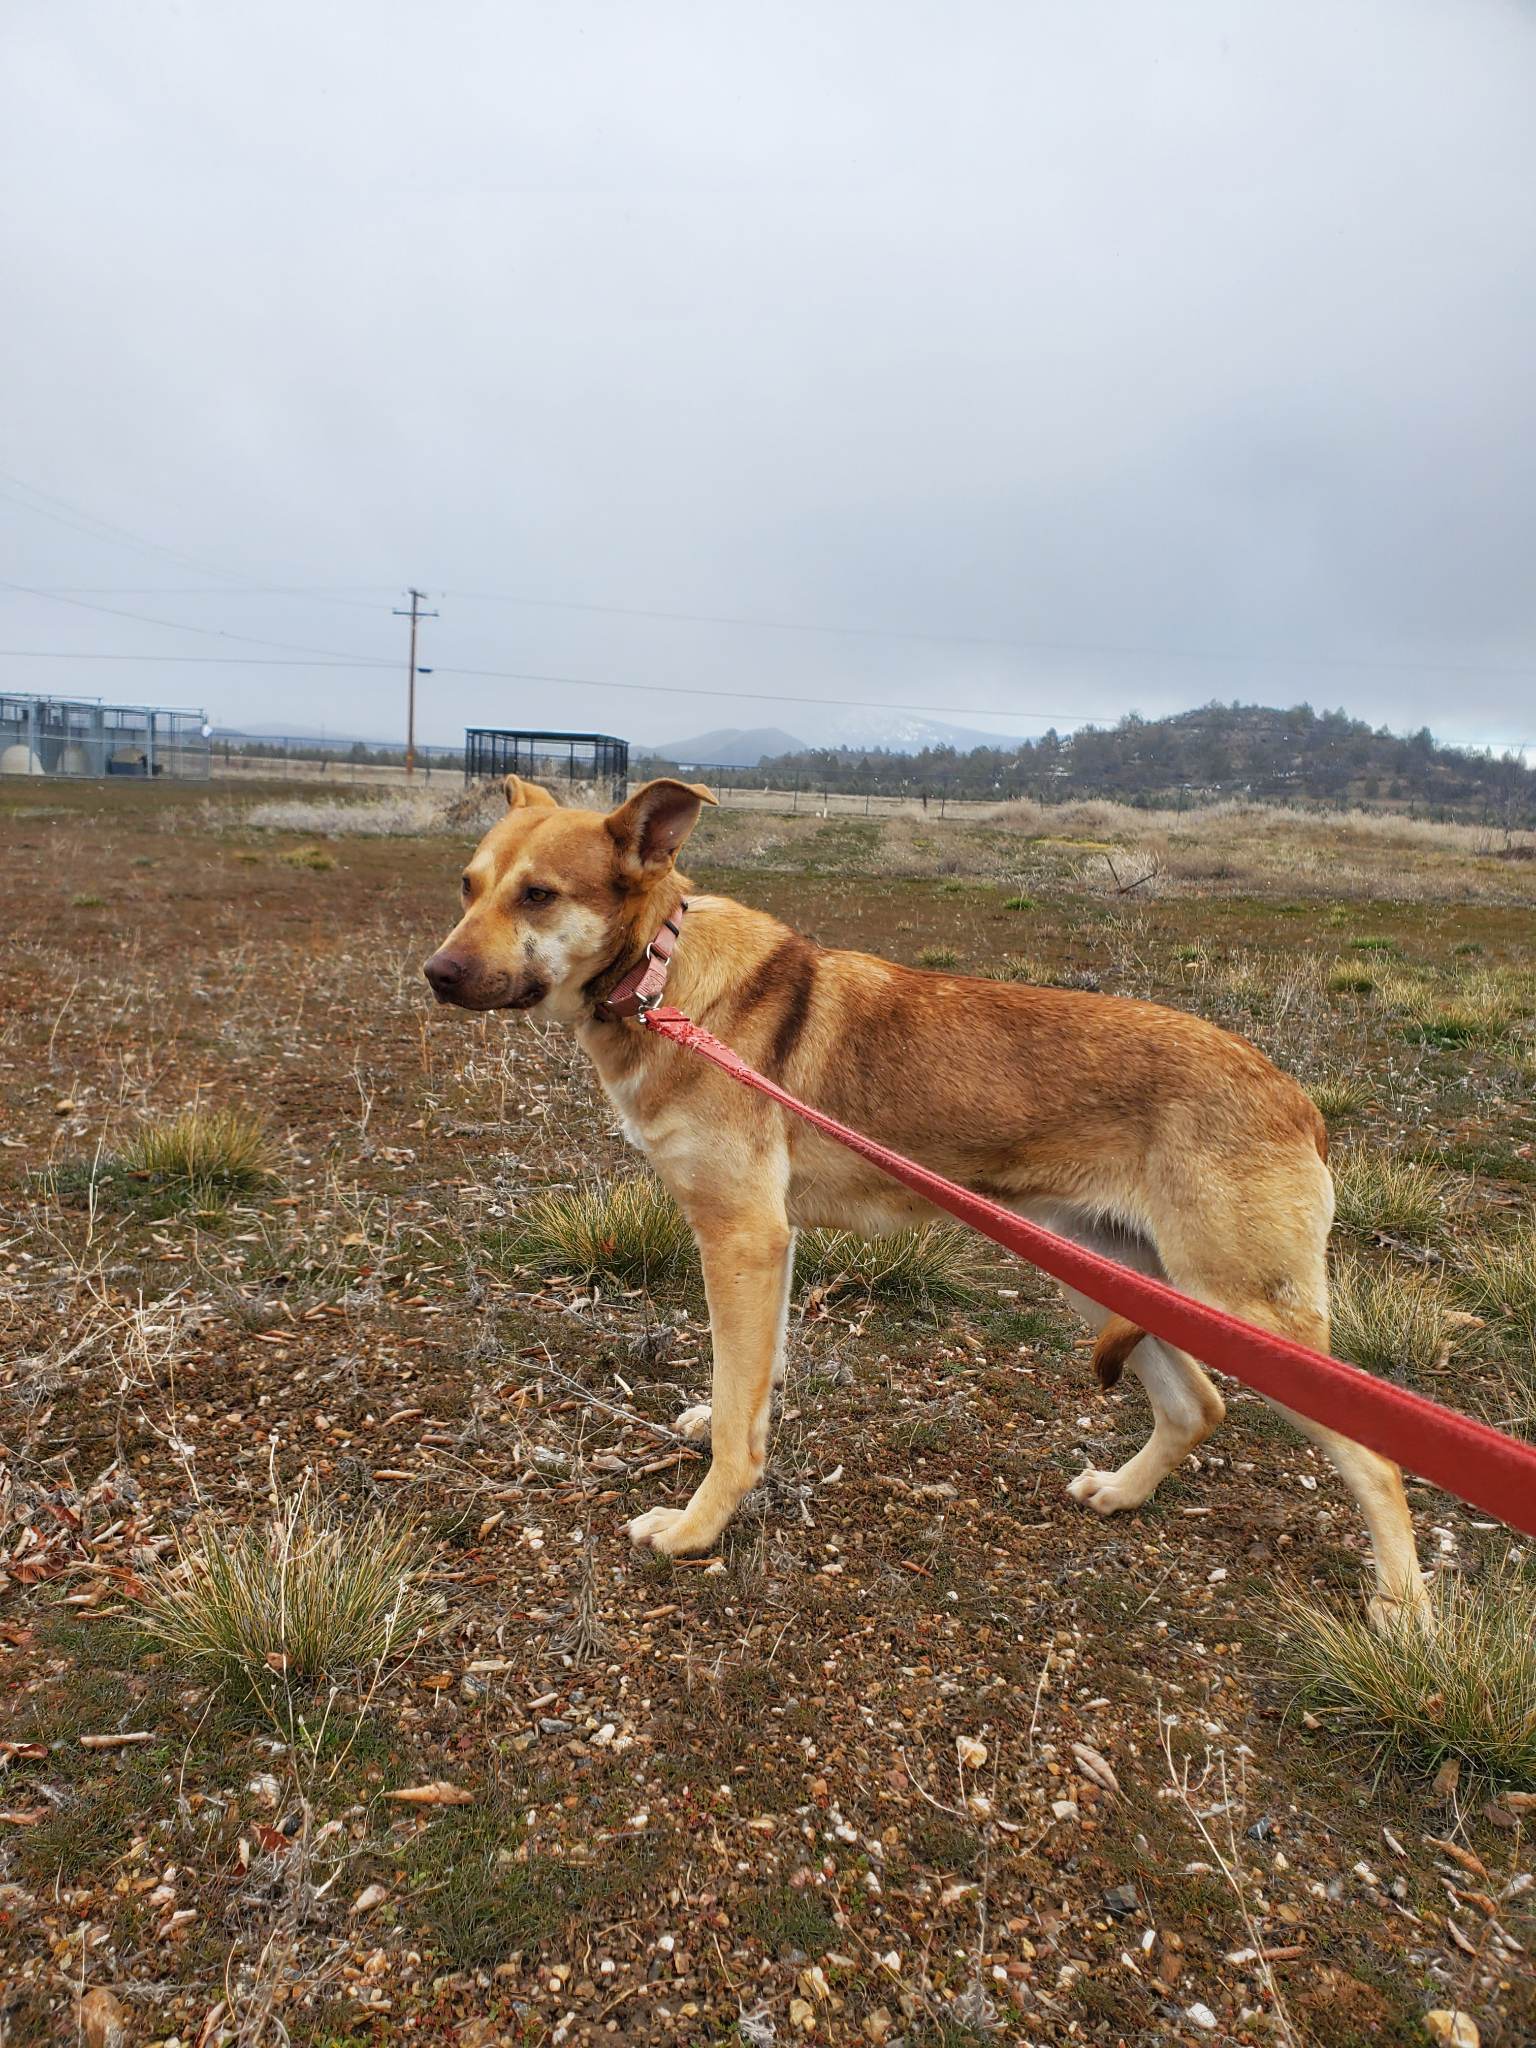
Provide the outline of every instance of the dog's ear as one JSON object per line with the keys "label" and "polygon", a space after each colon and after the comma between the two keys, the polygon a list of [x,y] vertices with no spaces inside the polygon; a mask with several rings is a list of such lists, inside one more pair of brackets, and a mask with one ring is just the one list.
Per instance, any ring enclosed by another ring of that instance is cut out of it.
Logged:
{"label": "dog's ear", "polygon": [[669,777],[648,782],[605,820],[606,828],[618,847],[622,869],[636,880],[651,879],[668,869],[696,823],[702,805],[717,802],[712,793],[702,785],[690,785]]}
{"label": "dog's ear", "polygon": [[503,785],[509,808],[558,808],[556,798],[544,787],[525,780],[515,773],[507,775]]}

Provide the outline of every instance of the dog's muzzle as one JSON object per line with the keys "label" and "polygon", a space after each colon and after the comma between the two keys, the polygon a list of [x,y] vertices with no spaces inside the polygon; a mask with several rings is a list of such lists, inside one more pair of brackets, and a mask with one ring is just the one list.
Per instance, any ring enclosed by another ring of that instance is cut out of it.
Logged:
{"label": "dog's muzzle", "polygon": [[478,971],[474,963],[447,951],[439,951],[425,963],[423,973],[439,1002],[475,1010],[507,1009],[524,1010],[534,1007],[548,992],[547,984],[536,981],[516,988],[510,976],[500,972],[487,976]]}

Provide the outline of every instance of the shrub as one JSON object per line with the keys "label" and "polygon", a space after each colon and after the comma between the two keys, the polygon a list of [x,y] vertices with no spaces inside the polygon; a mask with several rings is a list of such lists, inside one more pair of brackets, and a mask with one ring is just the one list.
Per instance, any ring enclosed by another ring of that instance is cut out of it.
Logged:
{"label": "shrub", "polygon": [[867,1239],[845,1230],[812,1230],[802,1234],[797,1248],[796,1275],[798,1282],[825,1286],[841,1281],[885,1300],[922,1304],[968,1300],[976,1274],[976,1244],[970,1233],[952,1226],[932,1224]]}
{"label": "shrub", "polygon": [[1336,1196],[1336,1219],[1342,1227],[1364,1233],[1381,1233],[1425,1243],[1437,1235],[1442,1227],[1444,1211],[1443,1180],[1434,1170],[1418,1163],[1404,1162],[1366,1152],[1352,1152],[1338,1157],[1332,1165]]}
{"label": "shrub", "polygon": [[1335,1354],[1364,1368],[1396,1378],[1410,1377],[1430,1371],[1438,1361],[1448,1338],[1450,1306],[1444,1287],[1426,1276],[1349,1259],[1340,1263],[1332,1278],[1332,1340]]}
{"label": "shrub", "polygon": [[157,1647],[242,1696],[269,1704],[295,1686],[310,1686],[368,1669],[410,1648],[432,1627],[432,1608],[424,1583],[427,1559],[424,1539],[407,1524],[384,1512],[346,1521],[329,1516],[302,1494],[268,1522],[229,1531],[210,1518],[196,1524],[174,1563],[148,1582],[137,1616],[138,1625]]}
{"label": "shrub", "polygon": [[506,1245],[512,1259],[541,1271],[570,1273],[589,1279],[600,1274],[625,1285],[641,1286],[676,1273],[694,1255],[693,1237],[686,1222],[666,1188],[650,1174],[568,1190],[551,1190],[534,1197],[519,1214]]}
{"label": "shrub", "polygon": [[1432,1770],[1452,1755],[1501,1780],[1527,1787],[1536,1785],[1536,1576],[1529,1567],[1507,1566],[1472,1584],[1459,1578],[1434,1590],[1434,1626],[1427,1631],[1407,1615],[1378,1630],[1361,1614],[1287,1595],[1280,1604],[1282,1662],[1310,1706],[1329,1713],[1334,1725],[1352,1729]]}

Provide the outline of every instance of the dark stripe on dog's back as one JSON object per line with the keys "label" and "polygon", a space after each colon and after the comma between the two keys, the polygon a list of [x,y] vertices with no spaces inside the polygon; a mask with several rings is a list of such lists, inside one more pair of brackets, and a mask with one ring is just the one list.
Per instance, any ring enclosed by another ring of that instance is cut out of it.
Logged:
{"label": "dark stripe on dog's back", "polygon": [[732,1009],[742,1019],[776,997],[783,1007],[773,1037],[767,1063],[774,1070],[791,1054],[803,1031],[808,1017],[815,971],[815,946],[798,934],[789,934],[763,958],[732,994]]}
{"label": "dark stripe on dog's back", "polygon": [[781,1071],[795,1049],[809,1019],[816,973],[815,949],[801,942],[800,957],[794,962],[784,1010],[775,1032],[770,1054],[771,1066],[776,1073]]}

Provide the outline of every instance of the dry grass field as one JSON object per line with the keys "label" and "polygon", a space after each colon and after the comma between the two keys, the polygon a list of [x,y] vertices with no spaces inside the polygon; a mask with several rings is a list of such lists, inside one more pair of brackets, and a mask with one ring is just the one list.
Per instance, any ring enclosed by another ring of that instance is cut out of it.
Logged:
{"label": "dry grass field", "polygon": [[[362,813],[323,790],[0,785],[0,1674],[0,2039],[354,2048],[377,2043],[777,2043],[1424,2044],[1427,2013],[1466,2012],[1486,2048],[1515,2048],[1536,2030],[1536,1594],[1524,1544],[1442,1493],[1409,1486],[1443,1621],[1430,1645],[1361,1636],[1362,1531],[1330,1469],[1236,1386],[1226,1427],[1137,1516],[1098,1523],[1063,1493],[1082,1463],[1117,1463],[1145,1433],[1138,1388],[1097,1391],[1080,1328],[1023,1266],[950,1236],[866,1248],[834,1236],[805,1246],[770,1476],[712,1558],[679,1565],[629,1552],[618,1523],[691,1487],[699,1455],[670,1425],[708,1386],[708,1328],[692,1255],[569,1046],[524,1024],[433,1009],[419,967],[451,920],[467,815],[399,791]],[[963,822],[719,811],[702,824],[689,870],[837,945],[1187,1006],[1247,1034],[1310,1087],[1329,1119],[1340,1186],[1337,1351],[1513,1429],[1536,1430],[1536,862],[1494,833],[1231,807],[1178,820],[1101,807],[1023,808]]]}

